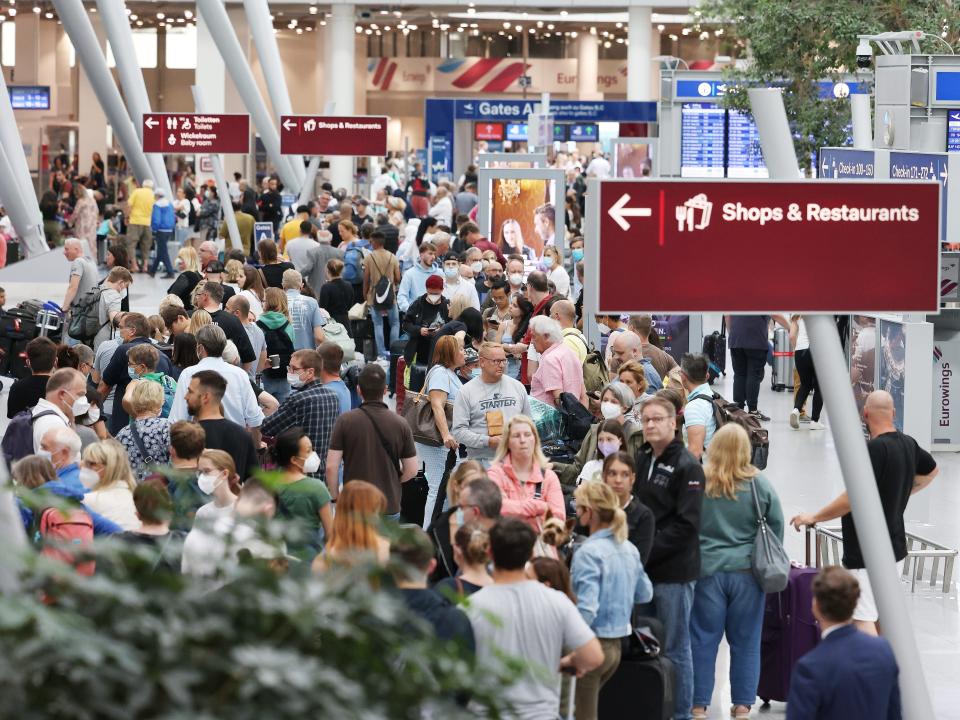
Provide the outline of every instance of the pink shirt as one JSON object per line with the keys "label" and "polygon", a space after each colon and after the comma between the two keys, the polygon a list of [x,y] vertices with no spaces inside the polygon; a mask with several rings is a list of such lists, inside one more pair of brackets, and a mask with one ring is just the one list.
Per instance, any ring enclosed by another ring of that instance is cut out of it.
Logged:
{"label": "pink shirt", "polygon": [[[531,474],[527,482],[521,483],[516,479],[509,454],[501,462],[491,464],[488,470],[488,477],[500,488],[502,497],[502,515],[516,517],[530,525],[538,534],[541,530],[548,510],[553,518],[566,519],[566,514],[563,493],[558,477],[552,470],[543,470],[535,463]],[[536,513],[526,506],[526,502],[534,497],[537,482],[541,483],[541,500],[547,505]]]}
{"label": "pink shirt", "polygon": [[584,395],[583,372],[583,367],[576,354],[569,346],[562,342],[550,347],[541,355],[538,368],[531,380],[531,396],[545,403],[556,406],[554,391],[569,392],[580,401]]}

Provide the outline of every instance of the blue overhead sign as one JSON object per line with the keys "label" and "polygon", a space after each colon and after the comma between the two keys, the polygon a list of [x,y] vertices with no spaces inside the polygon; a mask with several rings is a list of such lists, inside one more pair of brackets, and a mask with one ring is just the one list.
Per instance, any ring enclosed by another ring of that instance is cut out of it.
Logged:
{"label": "blue overhead sign", "polygon": [[430,138],[429,150],[430,158],[430,176],[435,182],[439,174],[452,172],[449,139],[445,136],[436,136]]}
{"label": "blue overhead sign", "polygon": [[[657,122],[657,102],[595,101],[550,101],[550,113],[556,121],[611,122]],[[431,113],[433,103],[454,102],[454,116],[456,120],[508,120],[526,121],[527,117],[534,113],[536,102],[519,100],[462,100],[426,99],[427,118]]]}
{"label": "blue overhead sign", "polygon": [[945,153],[890,152],[890,171],[889,175],[891,179],[914,180],[935,180],[941,185],[941,240],[946,241],[947,215],[947,189],[948,175],[947,171],[948,159]]}
{"label": "blue overhead sign", "polygon": [[818,169],[819,178],[840,179],[872,179],[875,175],[875,154],[873,150],[865,150],[845,148],[821,148]]}
{"label": "blue overhead sign", "polygon": [[[675,98],[679,100],[703,98],[718,98],[724,96],[730,84],[727,80],[717,79],[676,79]],[[825,80],[817,82],[818,94],[821,98],[842,98],[854,94],[869,93],[869,88],[865,83]],[[784,83],[772,83],[773,88]]]}

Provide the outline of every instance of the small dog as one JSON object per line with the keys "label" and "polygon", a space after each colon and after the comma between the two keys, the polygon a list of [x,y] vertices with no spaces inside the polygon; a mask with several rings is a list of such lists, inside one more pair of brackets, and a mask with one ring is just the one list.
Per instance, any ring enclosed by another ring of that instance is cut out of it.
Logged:
{"label": "small dog", "polygon": [[548,557],[560,560],[565,559],[569,545],[572,540],[574,528],[576,524],[576,518],[561,519],[553,517],[552,512],[548,509],[546,517],[534,549],[534,557]]}

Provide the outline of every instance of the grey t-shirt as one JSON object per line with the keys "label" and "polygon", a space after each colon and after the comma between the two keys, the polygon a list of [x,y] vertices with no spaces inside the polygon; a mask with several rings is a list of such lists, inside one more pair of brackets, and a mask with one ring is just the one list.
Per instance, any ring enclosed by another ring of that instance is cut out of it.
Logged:
{"label": "grey t-shirt", "polygon": [[75,301],[80,299],[98,283],[98,273],[97,268],[93,261],[85,257],[81,256],[70,262],[70,279],[75,275],[80,277],[77,293],[75,297]]}
{"label": "grey t-shirt", "polygon": [[454,401],[452,433],[457,440],[467,447],[468,454],[471,459],[488,459],[493,457],[494,450],[488,447],[489,434],[487,424],[487,413],[497,411],[502,412],[504,429],[511,418],[520,414],[531,416],[529,399],[525,389],[519,381],[504,375],[497,383],[487,384],[480,378],[476,378],[464,384]]}
{"label": "grey t-shirt", "polygon": [[243,326],[249,338],[256,360],[252,363],[248,373],[252,379],[255,379],[257,366],[262,352],[266,347],[266,343],[265,336],[261,328],[254,323],[246,323]]}
{"label": "grey t-shirt", "polygon": [[533,580],[525,582],[486,586],[472,596],[467,611],[474,631],[478,660],[491,662],[503,657],[519,659],[525,661],[525,670],[522,676],[504,692],[504,698],[514,706],[517,718],[521,720],[557,720],[559,709],[561,680],[559,665],[563,654],[581,647],[595,637],[572,601],[562,593]]}
{"label": "grey t-shirt", "polygon": [[[116,350],[123,341],[118,338],[115,338],[102,341],[96,349],[94,363],[94,368],[101,379]],[[113,408],[116,386],[111,386],[110,392],[103,402],[102,405],[104,415],[108,417]]]}

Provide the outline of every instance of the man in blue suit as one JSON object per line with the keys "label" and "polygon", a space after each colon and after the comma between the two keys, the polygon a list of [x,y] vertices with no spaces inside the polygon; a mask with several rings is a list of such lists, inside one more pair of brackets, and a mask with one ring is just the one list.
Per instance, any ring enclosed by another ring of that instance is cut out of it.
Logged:
{"label": "man in blue suit", "polygon": [[898,667],[891,648],[885,639],[860,632],[851,622],[860,594],[859,583],[850,572],[839,566],[823,568],[814,580],[812,610],[822,629],[822,643],[801,658],[793,670],[787,709],[787,720],[899,720],[901,716],[900,694],[898,687]]}

